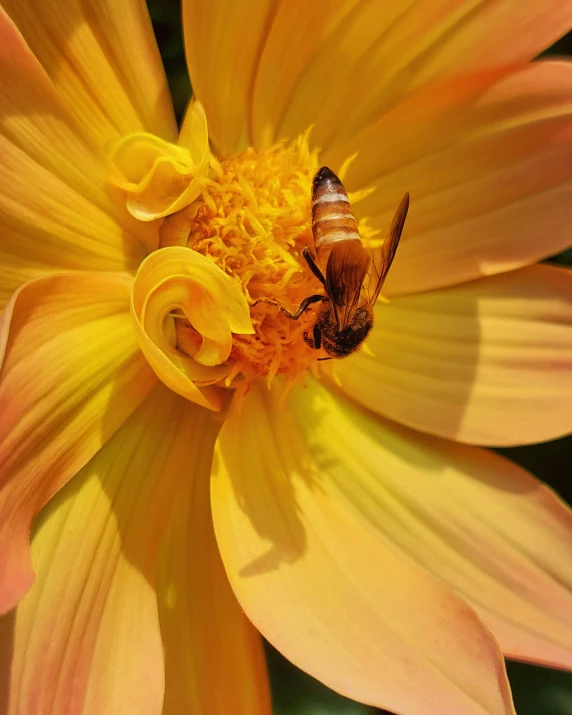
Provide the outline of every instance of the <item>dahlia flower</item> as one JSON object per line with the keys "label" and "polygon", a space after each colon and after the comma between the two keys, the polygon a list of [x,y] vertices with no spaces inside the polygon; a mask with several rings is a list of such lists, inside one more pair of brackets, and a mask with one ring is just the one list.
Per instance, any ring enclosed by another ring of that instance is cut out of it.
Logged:
{"label": "dahlia flower", "polygon": [[[11,715],[262,715],[271,709],[261,634],[300,668],[347,696],[405,715],[500,715],[514,712],[503,656],[572,669],[572,518],[567,506],[529,473],[482,447],[530,443],[565,435],[571,428],[572,279],[569,270],[534,263],[570,245],[572,184],[572,65],[566,61],[531,61],[572,26],[571,0],[278,1],[182,0],[188,66],[195,95],[178,134],[144,0],[5,0],[0,11],[0,298],[2,302],[0,396],[0,547],[1,665],[0,708]],[[366,246],[382,241],[400,197],[410,191],[412,208],[365,348],[345,359],[322,362],[303,336],[317,317],[313,308],[293,322],[260,297],[292,308],[320,287],[300,255],[311,242],[311,183],[321,164],[342,175]]]}

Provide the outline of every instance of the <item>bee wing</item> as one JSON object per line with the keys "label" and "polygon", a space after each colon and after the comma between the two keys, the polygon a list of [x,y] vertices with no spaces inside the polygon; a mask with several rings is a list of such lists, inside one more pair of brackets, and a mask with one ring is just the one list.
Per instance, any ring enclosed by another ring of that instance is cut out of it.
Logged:
{"label": "bee wing", "polygon": [[372,258],[369,271],[368,291],[370,294],[368,298],[368,303],[375,304],[393,261],[403,230],[409,206],[410,193],[406,193],[402,199],[395,213],[389,232],[380,249],[372,253]]}
{"label": "bee wing", "polygon": [[342,330],[349,325],[357,307],[363,283],[367,274],[371,259],[363,247],[360,241],[344,241],[335,246],[329,254],[326,270],[326,291],[333,304],[338,330]]}

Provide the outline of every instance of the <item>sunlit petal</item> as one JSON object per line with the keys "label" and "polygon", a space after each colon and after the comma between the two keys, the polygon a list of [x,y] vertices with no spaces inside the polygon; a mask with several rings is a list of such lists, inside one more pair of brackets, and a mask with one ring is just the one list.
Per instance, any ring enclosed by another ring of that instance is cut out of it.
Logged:
{"label": "sunlit petal", "polygon": [[242,3],[231,0],[183,0],[183,22],[187,62],[194,93],[204,106],[208,120],[210,137],[219,151],[228,153],[250,145],[249,126],[250,103],[253,79],[257,70],[261,49],[277,5],[273,0],[248,0]]}
{"label": "sunlit petal", "polygon": [[568,229],[569,209],[572,191],[572,62],[537,62],[505,77],[506,71],[455,79],[421,90],[343,147],[323,158],[334,166],[358,150],[358,156],[349,168],[346,183],[349,189],[375,185],[375,191],[356,207],[357,213],[370,216],[374,224],[385,230],[405,189],[411,193],[411,206],[402,243],[387,282],[388,294],[416,292],[517,268],[561,251],[572,243]]}
{"label": "sunlit petal", "polygon": [[568,433],[572,428],[572,272],[564,269],[545,266],[532,267],[438,291],[393,299],[390,303],[377,305],[375,326],[367,341],[369,353],[363,351],[333,367],[332,375],[347,393],[376,412],[423,431],[465,442],[494,445],[520,444],[551,439]]}
{"label": "sunlit petal", "polygon": [[[236,58],[255,51],[256,64],[241,66],[251,83],[247,88],[252,100],[251,138],[255,145],[272,143],[282,136],[292,137],[313,124],[313,140],[322,148],[349,137],[394,105],[415,88],[434,78],[529,61],[572,27],[572,3],[568,0],[499,0],[493,3],[483,0],[405,0],[401,2],[359,2],[355,0],[332,0],[327,5],[291,0],[277,4],[275,13],[268,15],[265,2],[249,2],[244,17],[255,17],[264,23],[264,33],[240,34],[227,38],[222,34],[233,25],[221,22],[203,43],[202,54],[190,61],[191,73],[207,84],[208,79],[231,85]],[[226,51],[231,59],[212,50],[226,41]],[[218,2],[221,18],[228,4]],[[227,105],[222,103],[220,112],[223,117],[228,114]],[[212,70],[213,54],[218,61]]]}
{"label": "sunlit petal", "polygon": [[[470,608],[439,581],[401,552],[389,536],[375,531],[343,500],[335,498],[333,477],[339,476],[345,464],[329,458],[328,441],[340,437],[321,432],[321,424],[330,417],[318,408],[293,416],[281,401],[264,390],[252,390],[239,413],[224,424],[219,439],[218,461],[214,465],[212,493],[215,531],[227,573],[242,607],[261,632],[295,664],[345,695],[407,715],[513,713],[512,703],[498,646]],[[308,393],[310,401],[315,389],[296,388],[293,394]],[[343,474],[351,489],[352,471]]]}
{"label": "sunlit petal", "polygon": [[224,715],[270,715],[271,709],[266,669],[260,636],[246,618],[232,592],[222,565],[212,526],[209,485],[215,431],[211,422],[205,425],[204,433],[193,432],[194,443],[201,446],[186,468],[193,476],[187,479],[177,500],[160,552],[158,590],[159,612],[165,657],[166,687],[163,714]]}
{"label": "sunlit petal", "polygon": [[12,293],[28,280],[53,272],[85,269],[110,271],[134,268],[142,259],[149,247],[158,243],[157,228],[144,228],[130,217],[124,206],[111,196],[107,184],[108,168],[94,144],[58,94],[54,86],[4,11],[0,9],[0,136],[1,163],[0,168],[0,304],[4,305]]}
{"label": "sunlit petal", "polygon": [[40,279],[24,286],[5,309],[0,340],[0,355],[6,347],[0,375],[0,612],[9,609],[21,598],[33,580],[29,556],[29,532],[32,519],[44,505],[102,446],[146,396],[155,379],[138,348],[129,313],[130,279],[124,276],[86,273]]}
{"label": "sunlit petal", "polygon": [[195,459],[203,459],[203,448],[208,453],[217,429],[207,413],[158,385],[140,407],[80,473],[50,503],[42,513],[33,538],[32,557],[38,580],[13,615],[3,617],[0,651],[6,685],[1,691],[9,695],[8,715],[118,715],[158,715],[162,707],[164,687],[163,651],[155,590],[159,545],[173,503],[185,488],[181,479],[192,479]]}
{"label": "sunlit petal", "polygon": [[[309,389],[294,391],[288,406],[292,409],[297,438],[304,442],[307,479],[314,479],[330,500],[353,512],[354,517],[373,527],[382,539],[389,539],[394,547],[453,586],[474,605],[499,642],[506,655],[572,669],[572,513],[553,493],[516,465],[487,451],[425,436],[375,417],[313,383]],[[290,424],[286,419],[276,418],[274,433],[286,435]],[[291,441],[291,449],[299,444]]]}
{"label": "sunlit petal", "polygon": [[64,99],[100,146],[105,146],[111,139],[136,131],[149,131],[170,141],[176,137],[176,127],[164,73],[144,0],[30,0],[24,3],[17,0],[4,0],[3,4]]}

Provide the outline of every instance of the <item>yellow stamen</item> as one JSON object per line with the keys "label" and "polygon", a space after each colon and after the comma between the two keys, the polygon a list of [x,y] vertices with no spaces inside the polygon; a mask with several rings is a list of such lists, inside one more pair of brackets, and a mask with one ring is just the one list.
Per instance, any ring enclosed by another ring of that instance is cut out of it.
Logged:
{"label": "yellow stamen", "polygon": [[251,149],[222,162],[212,160],[210,179],[203,182],[200,196],[191,206],[166,220],[161,231],[163,245],[184,245],[212,259],[224,271],[237,279],[250,304],[255,335],[234,335],[230,358],[233,365],[225,380],[225,385],[235,388],[258,377],[263,377],[270,383],[276,375],[284,375],[293,380],[317,360],[318,354],[304,342],[304,333],[310,331],[317,316],[311,308],[297,322],[289,319],[268,303],[252,304],[259,298],[274,299],[290,310],[295,310],[304,297],[321,291],[321,286],[310,272],[301,256],[302,249],[312,243],[311,220],[311,189],[313,177],[318,167],[317,153],[309,150],[306,135],[288,145],[279,144],[261,153]]}
{"label": "yellow stamen", "polygon": [[[312,245],[311,212],[312,180],[318,168],[318,152],[309,150],[307,132],[289,144],[281,143],[262,151],[250,149],[221,161],[211,158],[211,175],[201,181],[201,194],[189,207],[166,219],[161,230],[162,246],[184,246],[212,259],[223,271],[237,280],[249,303],[254,334],[234,335],[229,361],[231,366],[224,380],[224,386],[245,390],[253,379],[264,378],[269,385],[277,375],[283,375],[289,384],[316,363],[321,354],[307,344],[303,335],[311,333],[320,304],[311,307],[296,321],[289,319],[274,306],[264,302],[254,304],[260,298],[276,301],[290,311],[295,311],[303,299],[310,295],[323,292],[323,287],[311,272],[301,254],[303,248]],[[180,350],[196,349],[184,327],[184,321],[177,321]],[[362,219],[359,230],[366,243],[377,234]],[[356,196],[358,200],[371,192],[365,191]]]}
{"label": "yellow stamen", "polygon": [[[264,379],[269,386],[276,376],[283,376],[286,387],[309,369],[315,370],[322,353],[310,346],[305,338],[311,335],[322,303],[313,304],[296,320],[288,319],[273,302],[294,313],[304,298],[325,291],[302,257],[302,249],[313,244],[311,210],[312,181],[319,166],[317,150],[309,150],[308,131],[289,144],[283,142],[265,150],[250,149],[223,159],[201,155],[202,139],[194,149],[200,165],[185,159],[192,146],[164,145],[141,136],[125,140],[113,157],[119,169],[140,172],[124,187],[129,205],[140,186],[145,186],[146,217],[151,215],[150,206],[166,207],[155,216],[167,214],[160,229],[161,247],[143,263],[135,280],[132,311],[142,348],[161,379],[181,395],[217,410],[224,401],[223,392],[231,387],[238,395],[247,391],[253,380]],[[161,191],[157,198],[148,188],[154,185],[150,178],[158,165],[168,165],[181,172],[182,191]],[[204,140],[204,114],[199,104],[192,114]],[[363,220],[359,223],[362,239],[368,244],[375,233]],[[152,147],[155,154],[147,156],[148,147]],[[143,184],[134,184],[141,175]],[[224,300],[221,290],[229,294]]]}

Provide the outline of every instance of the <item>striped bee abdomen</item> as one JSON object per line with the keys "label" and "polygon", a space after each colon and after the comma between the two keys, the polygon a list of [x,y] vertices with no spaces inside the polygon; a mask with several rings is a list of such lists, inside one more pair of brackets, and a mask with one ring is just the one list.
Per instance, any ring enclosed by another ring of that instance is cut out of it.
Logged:
{"label": "striped bee abdomen", "polygon": [[323,252],[319,249],[331,248],[333,243],[340,241],[355,240],[360,240],[357,224],[353,215],[347,193],[340,179],[327,167],[321,167],[313,179],[312,204],[312,227],[315,245],[318,255]]}

